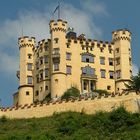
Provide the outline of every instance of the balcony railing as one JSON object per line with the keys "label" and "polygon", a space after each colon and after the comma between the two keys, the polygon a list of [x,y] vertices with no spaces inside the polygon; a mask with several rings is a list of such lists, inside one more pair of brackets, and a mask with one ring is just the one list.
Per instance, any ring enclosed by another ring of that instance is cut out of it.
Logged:
{"label": "balcony railing", "polygon": [[60,53],[53,53],[52,56],[53,62],[55,62],[59,63],[60,61]]}
{"label": "balcony railing", "polygon": [[81,78],[88,79],[98,80],[97,79],[97,75],[93,74],[81,74]]}

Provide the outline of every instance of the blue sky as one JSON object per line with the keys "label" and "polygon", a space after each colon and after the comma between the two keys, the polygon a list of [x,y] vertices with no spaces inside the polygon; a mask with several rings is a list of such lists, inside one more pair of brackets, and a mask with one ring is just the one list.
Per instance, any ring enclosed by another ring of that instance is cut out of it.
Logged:
{"label": "blue sky", "polygon": [[[18,80],[16,77],[16,70],[18,70],[19,53],[17,41],[18,37],[22,35],[22,27],[23,29],[23,35],[35,36],[38,42],[40,39],[49,38],[49,28],[48,24],[52,16],[53,11],[57,5],[58,0],[1,0],[0,7],[0,93],[1,105],[6,106],[12,105],[12,94],[17,91],[18,85]],[[132,33],[132,43],[133,65],[133,71],[135,74],[140,66],[140,15],[139,17],[140,9],[139,10],[140,0],[116,0],[118,1],[110,0],[61,0],[61,15],[62,19],[67,20],[69,24],[69,26],[73,27],[78,34],[85,33],[87,38],[102,40],[106,40],[111,41],[111,31],[122,28],[128,28]]]}

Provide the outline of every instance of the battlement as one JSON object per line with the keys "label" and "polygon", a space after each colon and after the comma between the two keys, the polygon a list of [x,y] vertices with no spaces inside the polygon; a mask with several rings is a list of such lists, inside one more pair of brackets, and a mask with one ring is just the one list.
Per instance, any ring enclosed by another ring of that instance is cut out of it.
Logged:
{"label": "battlement", "polygon": [[113,31],[112,34],[112,39],[113,41],[122,40],[126,40],[131,41],[131,32],[127,29],[118,29],[120,30]]}
{"label": "battlement", "polygon": [[87,46],[92,47],[98,46],[96,47],[100,48],[104,48],[102,49],[107,48],[113,49],[114,42],[113,44],[113,42],[103,41],[99,40],[101,41],[89,39],[83,38],[84,39],[78,38],[74,39],[76,38],[67,38],[67,44],[69,44],[69,46],[72,42],[75,43],[83,45],[81,46],[89,47]]}
{"label": "battlement", "polygon": [[50,22],[50,32],[55,31],[59,31],[66,32],[67,30],[67,21],[64,21],[60,19],[56,20],[58,21],[52,20]]}
{"label": "battlement", "polygon": [[19,48],[24,47],[34,47],[36,42],[35,39],[35,37],[24,36],[19,38],[18,39]]}

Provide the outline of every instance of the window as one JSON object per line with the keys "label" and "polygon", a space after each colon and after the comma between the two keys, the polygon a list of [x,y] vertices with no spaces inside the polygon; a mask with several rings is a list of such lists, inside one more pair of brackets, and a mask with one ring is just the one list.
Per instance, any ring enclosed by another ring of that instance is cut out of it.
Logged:
{"label": "window", "polygon": [[85,48],[86,47],[82,46],[82,50],[85,50]]}
{"label": "window", "polygon": [[71,74],[71,71],[72,67],[70,66],[66,66],[66,72],[67,74]]}
{"label": "window", "polygon": [[111,86],[107,86],[107,90],[111,90]]}
{"label": "window", "polygon": [[70,48],[70,44],[67,43],[66,46],[67,44],[67,48]]}
{"label": "window", "polygon": [[71,60],[71,53],[66,52],[66,60]]}
{"label": "window", "polygon": [[39,83],[39,75],[36,75],[36,82]]}
{"label": "window", "polygon": [[109,58],[109,65],[112,66],[113,66],[113,58]]}
{"label": "window", "polygon": [[28,54],[28,59],[32,59],[32,54]]}
{"label": "window", "polygon": [[112,49],[109,49],[109,53],[112,54]]}
{"label": "window", "polygon": [[35,92],[35,96],[38,96],[39,95],[39,91],[38,90]]}
{"label": "window", "polygon": [[27,82],[28,84],[32,84],[32,76],[27,76]]}
{"label": "window", "polygon": [[45,77],[48,77],[48,69],[45,69]]}
{"label": "window", "polygon": [[119,53],[119,48],[116,48],[116,53]]}
{"label": "window", "polygon": [[54,38],[54,42],[57,43],[58,43],[59,38],[58,40],[58,38]]}
{"label": "window", "polygon": [[46,84],[45,89],[46,90],[48,90],[48,86]]}
{"label": "window", "polygon": [[36,69],[39,69],[39,62],[36,62]]}
{"label": "window", "polygon": [[93,51],[93,47],[90,47],[90,51]]}
{"label": "window", "polygon": [[101,74],[101,78],[105,78],[105,72],[107,72],[103,69],[100,70]]}
{"label": "window", "polygon": [[87,83],[88,82],[84,81],[84,90],[87,90]]}
{"label": "window", "polygon": [[59,71],[59,63],[55,63],[54,66],[54,71]]}
{"label": "window", "polygon": [[43,79],[43,71],[41,69],[40,76],[40,81],[44,80]]}
{"label": "window", "polygon": [[129,64],[132,65],[132,61],[130,57],[129,60]]}
{"label": "window", "polygon": [[48,56],[45,55],[44,58],[44,62],[47,63],[48,63]]}
{"label": "window", "polygon": [[100,64],[105,65],[105,57],[100,57]]}
{"label": "window", "polygon": [[32,63],[28,63],[27,66],[27,70],[30,71],[32,70]]}
{"label": "window", "polygon": [[103,52],[103,48],[100,48],[100,52]]}
{"label": "window", "polygon": [[91,76],[95,74],[95,69],[90,67],[91,66],[85,66],[87,67],[83,67],[82,70],[82,74],[87,75],[91,75]]}
{"label": "window", "polygon": [[85,62],[94,63],[94,56],[91,54],[85,53],[87,54],[82,54],[82,62]]}
{"label": "window", "polygon": [[40,57],[40,65],[44,64],[43,63],[43,57]]}
{"label": "window", "polygon": [[122,71],[118,70],[116,72],[116,77],[118,80],[121,76],[121,72]]}
{"label": "window", "polygon": [[30,95],[29,94],[29,91],[26,91],[26,96]]}
{"label": "window", "polygon": [[44,48],[45,51],[48,51],[48,45],[45,45]]}
{"label": "window", "polygon": [[114,78],[114,71],[109,71],[109,78],[112,79]]}
{"label": "window", "polygon": [[118,58],[120,57],[116,58],[116,65],[119,65],[120,63],[120,58]]}
{"label": "window", "polygon": [[53,51],[54,54],[58,54],[60,49],[58,48],[54,48]]}
{"label": "window", "polygon": [[42,86],[41,88],[40,86],[40,92],[44,91],[43,90]]}

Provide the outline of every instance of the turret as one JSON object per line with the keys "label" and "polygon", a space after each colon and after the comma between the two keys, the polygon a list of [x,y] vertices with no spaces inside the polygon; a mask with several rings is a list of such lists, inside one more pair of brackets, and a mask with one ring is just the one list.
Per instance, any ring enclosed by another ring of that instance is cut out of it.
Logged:
{"label": "turret", "polygon": [[18,76],[19,78],[19,90],[18,101],[18,105],[30,103],[34,102],[33,101],[33,71],[32,73],[33,69],[33,48],[35,45],[35,38],[33,37],[29,38],[28,36],[25,36],[18,39],[18,40],[20,55],[20,68]]}
{"label": "turret", "polygon": [[62,95],[66,90],[66,36],[67,26],[67,22],[60,19],[56,20],[58,21],[51,20],[53,21],[50,21],[50,25],[51,41],[51,62],[52,60],[51,66],[52,70],[51,71],[51,97],[53,98],[62,96]]}
{"label": "turret", "polygon": [[122,92],[122,90],[126,88],[124,84],[125,83],[126,83],[131,80],[130,79],[132,72],[132,64],[131,59],[132,61],[131,54],[131,34],[129,30],[125,29],[121,29],[121,30],[114,31],[112,34],[112,39],[114,43],[114,49],[115,65],[115,74],[116,88],[116,92]]}

